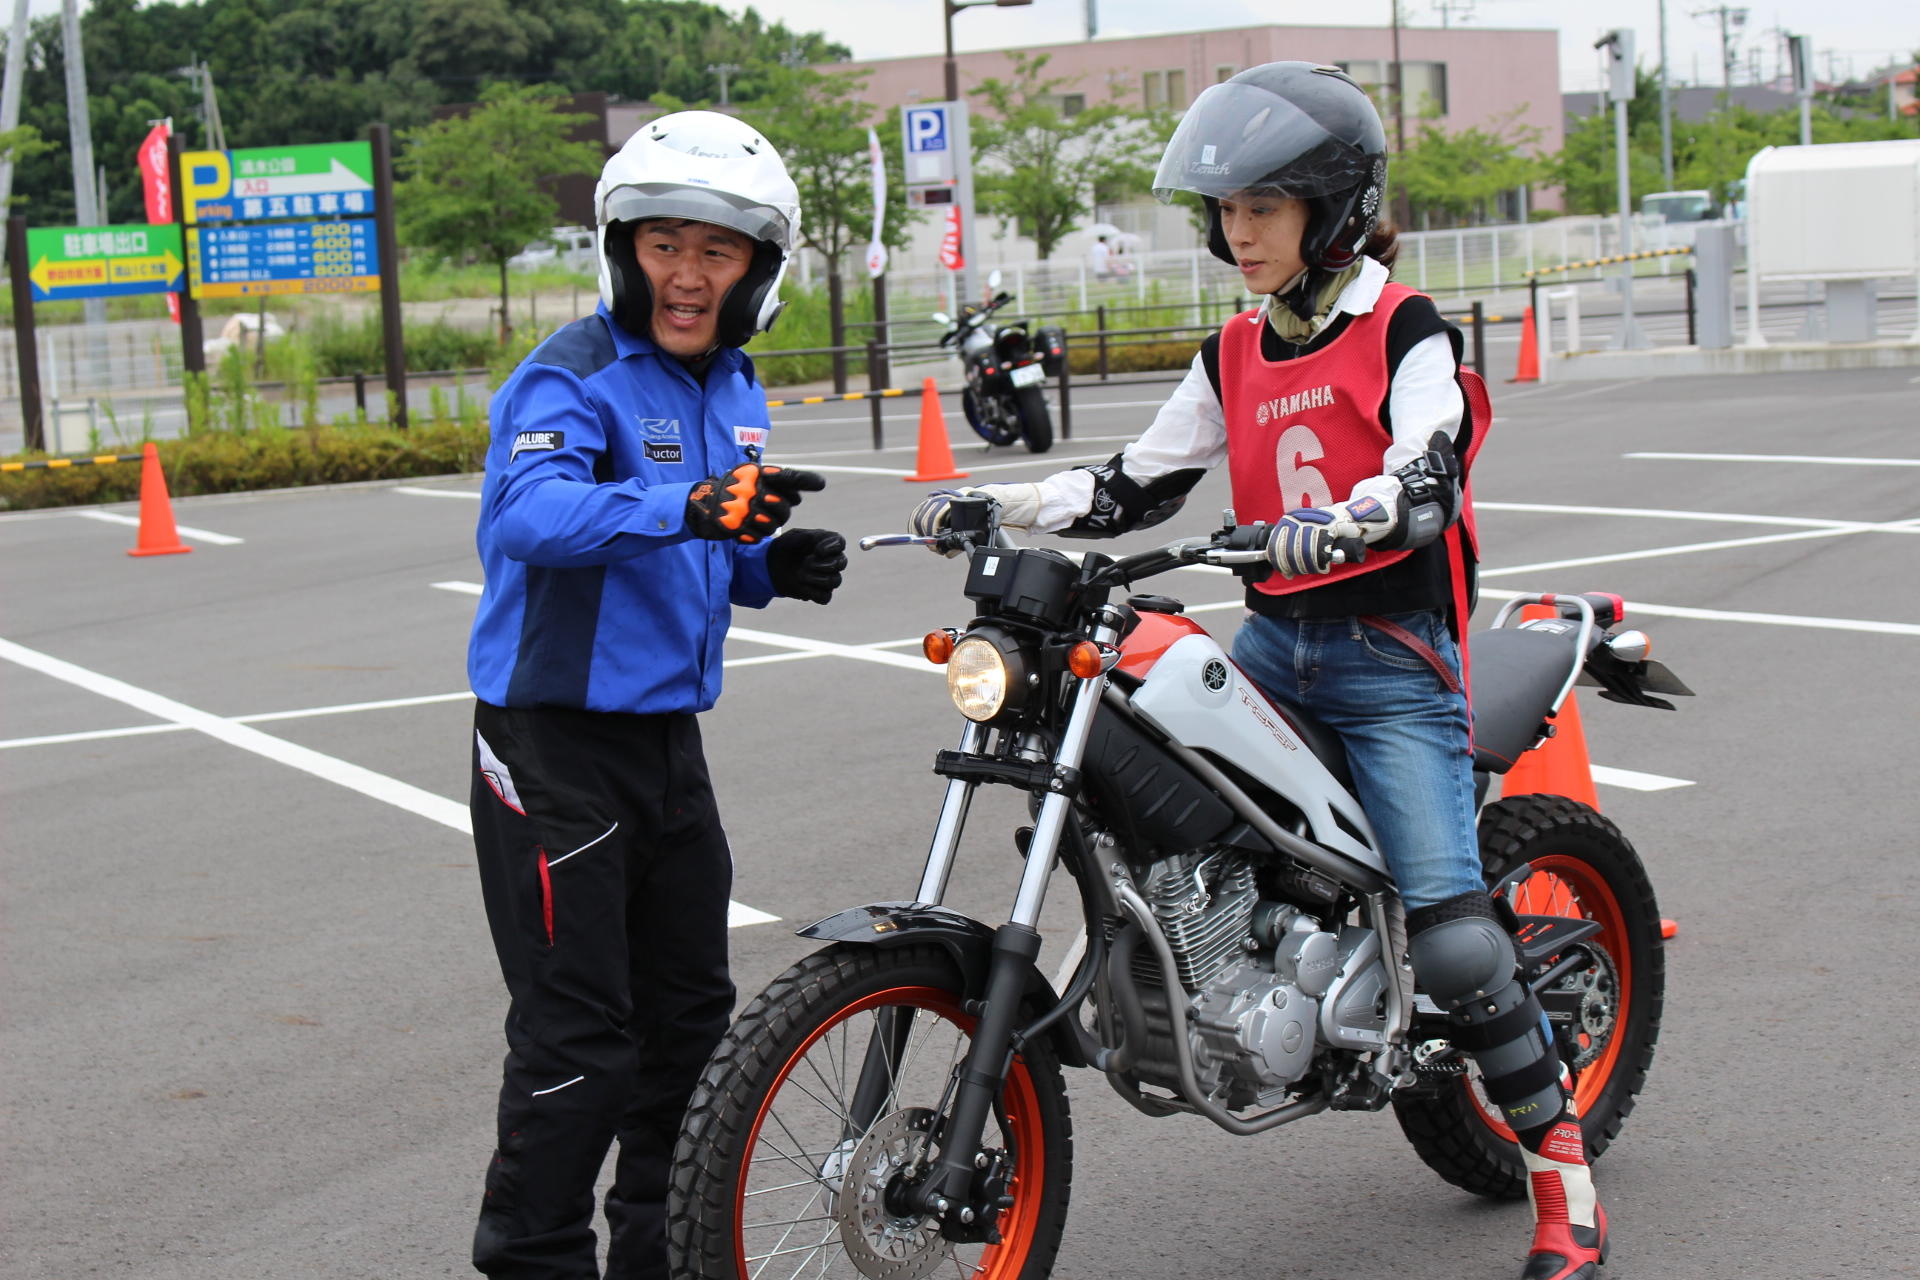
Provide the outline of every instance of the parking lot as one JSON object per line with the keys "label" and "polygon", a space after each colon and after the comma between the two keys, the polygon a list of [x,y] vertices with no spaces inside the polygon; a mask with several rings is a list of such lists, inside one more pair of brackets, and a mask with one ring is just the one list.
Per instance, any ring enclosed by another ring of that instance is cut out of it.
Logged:
{"label": "parking lot", "polygon": [[[189,555],[130,559],[132,529],[76,511],[0,516],[0,795],[5,807],[0,1275],[212,1279],[461,1276],[491,1137],[505,999],[486,934],[465,814],[471,709],[463,658],[480,573],[472,545],[478,477],[176,500]],[[1616,1232],[1611,1278],[1912,1275],[1913,1150],[1920,1141],[1910,1049],[1919,896],[1920,382],[1913,369],[1494,388],[1496,427],[1474,474],[1485,557],[1479,628],[1510,591],[1609,589],[1697,696],[1668,713],[1582,700],[1604,809],[1639,847],[1679,934],[1670,945],[1666,1021],[1647,1092],[1597,1174]],[[705,721],[707,748],[736,858],[734,962],[743,1001],[812,946],[791,930],[850,904],[912,895],[942,787],[928,766],[959,725],[918,637],[968,618],[959,564],[905,548],[856,553],[837,601],[736,612],[725,697]],[[1293,1280],[1408,1273],[1444,1280],[1514,1274],[1526,1240],[1527,1209],[1457,1193],[1419,1165],[1390,1115],[1325,1115],[1256,1139],[1235,1139],[1190,1116],[1150,1122],[1084,1071],[1070,1075],[1079,1171],[1057,1277],[1144,1280],[1212,1273]],[[888,450],[872,451],[864,405],[777,410],[770,459],[829,475],[796,519],[858,535],[902,529],[912,501],[914,403],[887,401]],[[1072,435],[1045,458],[957,444],[973,481],[1024,479],[1108,457],[1147,423],[1167,384],[1075,385]],[[1003,920],[1016,878],[1015,803],[1003,794],[977,802],[952,901],[993,924]],[[1232,579],[1189,571],[1159,579],[1225,641],[1240,619]],[[1227,490],[1216,473],[1171,524],[1120,542],[1127,550],[1213,527]],[[1048,973],[1072,939],[1073,895],[1059,885],[1048,913]]]}

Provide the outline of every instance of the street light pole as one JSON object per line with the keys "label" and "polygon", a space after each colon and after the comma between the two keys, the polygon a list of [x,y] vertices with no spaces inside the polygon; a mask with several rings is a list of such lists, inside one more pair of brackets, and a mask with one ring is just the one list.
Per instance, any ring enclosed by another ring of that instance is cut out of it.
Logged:
{"label": "street light pole", "polygon": [[1032,4],[1032,0],[942,0],[945,35],[945,101],[960,101],[957,67],[953,43],[952,17],[962,9],[988,5],[999,7],[1021,7]]}

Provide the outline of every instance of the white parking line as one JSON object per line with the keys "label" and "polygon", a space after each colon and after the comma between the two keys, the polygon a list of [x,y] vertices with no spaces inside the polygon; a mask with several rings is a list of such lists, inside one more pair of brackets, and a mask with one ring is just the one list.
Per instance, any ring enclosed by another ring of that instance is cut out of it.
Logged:
{"label": "white parking line", "polygon": [[1770,455],[1726,453],[1646,452],[1632,452],[1621,455],[1629,459],[1747,462],[1873,467],[1920,467],[1920,459],[1798,455]]}
{"label": "white parking line", "polygon": [[[241,538],[176,524],[175,529],[179,536],[218,545],[238,545],[245,541]],[[139,517],[113,512],[97,510],[77,510],[65,514],[80,518],[84,518],[138,528],[140,522]]]}
{"label": "white parking line", "polygon": [[1590,765],[1590,772],[1595,783],[1620,787],[1645,792],[1652,792],[1696,785],[1693,781],[1630,770],[1598,765]]}
{"label": "white parking line", "polygon": [[403,495],[477,500],[482,496],[479,490],[461,490],[415,486],[397,486],[391,491]]}
{"label": "white parking line", "polygon": [[1904,527],[1892,528],[1875,522],[1762,514],[1556,504],[1475,501],[1475,511],[1586,515],[1719,523],[1742,523],[1766,526],[1830,529],[1867,532],[1872,531],[1920,532],[1918,528]]}
{"label": "white parking line", "polygon": [[[15,643],[0,638],[0,658],[124,704],[162,720],[189,729],[462,832],[471,834],[470,818],[466,804],[445,799],[413,785],[324,754]],[[729,902],[729,927],[772,921],[778,917]]]}
{"label": "white parking line", "polygon": [[1616,563],[1743,547],[1851,535],[1868,532],[1920,532],[1920,519],[1882,524],[1863,523],[1780,534],[1661,547],[1632,552],[1572,558],[1496,569],[1481,569],[1479,577],[1486,579],[1593,565]]}
{"label": "white parking line", "polygon": [[[1690,607],[1650,604],[1631,599],[1627,603],[1628,617],[1641,615],[1712,621],[1897,635],[1920,635],[1920,624],[1813,616],[1703,609]],[[1489,588],[1479,592],[1484,599],[1511,599],[1523,593]]]}

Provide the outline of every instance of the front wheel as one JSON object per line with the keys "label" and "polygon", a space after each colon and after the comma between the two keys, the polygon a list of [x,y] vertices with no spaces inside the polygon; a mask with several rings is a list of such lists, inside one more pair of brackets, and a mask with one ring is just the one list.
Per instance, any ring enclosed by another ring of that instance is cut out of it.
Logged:
{"label": "front wheel", "polygon": [[[1478,823],[1483,869],[1491,886],[1522,862],[1532,864],[1532,875],[1511,888],[1510,902],[1518,915],[1562,915],[1588,918],[1600,924],[1600,931],[1584,943],[1595,961],[1540,993],[1574,1082],[1574,1097],[1589,1159],[1597,1159],[1617,1136],[1647,1078],[1659,1030],[1664,996],[1664,953],[1658,909],[1650,882],[1634,847],[1611,821],[1584,804],[1556,795],[1528,793],[1487,805]],[[1454,1186],[1497,1199],[1524,1196],[1527,1181],[1514,1134],[1480,1090],[1476,1068],[1432,1093],[1395,1098],[1395,1111],[1407,1138],[1428,1165]]]}
{"label": "front wheel", "polygon": [[874,947],[836,944],[812,954],[777,979],[745,1010],[714,1054],[694,1094],[675,1156],[668,1222],[671,1274],[696,1280],[853,1280],[876,1277],[966,1276],[989,1280],[1041,1280],[1050,1270],[1063,1233],[1071,1174],[1071,1122],[1059,1064],[1046,1044],[1031,1043],[1014,1059],[981,1145],[1012,1203],[998,1216],[999,1243],[955,1243],[944,1238],[938,1222],[905,1208],[897,1192],[931,1145],[953,1072],[966,1055],[975,1019],[963,1011],[959,975],[945,951],[925,946]]}
{"label": "front wheel", "polygon": [[1054,438],[1049,409],[1043,392],[1037,387],[1020,388],[1017,394],[1017,411],[1021,426],[1021,434],[1030,452],[1037,454],[1045,453],[1052,447]]}

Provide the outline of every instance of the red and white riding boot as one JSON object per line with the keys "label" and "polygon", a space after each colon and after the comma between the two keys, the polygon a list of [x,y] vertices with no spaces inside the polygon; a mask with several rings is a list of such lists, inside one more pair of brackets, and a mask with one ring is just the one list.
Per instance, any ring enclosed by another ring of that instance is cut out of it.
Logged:
{"label": "red and white riding boot", "polygon": [[1535,1231],[1521,1280],[1594,1280],[1607,1257],[1607,1216],[1598,1203],[1585,1153],[1580,1124],[1570,1111],[1549,1130],[1537,1153],[1521,1145],[1521,1154],[1529,1176],[1528,1192],[1535,1216]]}

